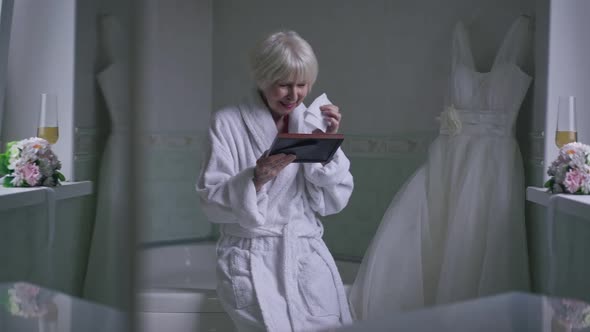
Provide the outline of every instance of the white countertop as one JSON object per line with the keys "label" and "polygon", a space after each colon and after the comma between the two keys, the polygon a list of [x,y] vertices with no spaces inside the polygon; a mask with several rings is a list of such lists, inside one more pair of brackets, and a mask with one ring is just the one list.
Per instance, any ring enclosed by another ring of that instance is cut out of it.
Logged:
{"label": "white countertop", "polygon": [[[19,208],[32,205],[40,204],[46,201],[46,195],[44,187],[22,188],[10,188],[0,187],[0,210]],[[59,200],[88,195],[93,192],[93,186],[91,181],[82,181],[80,182],[62,182],[62,185],[57,187],[52,187],[55,191],[55,196],[56,200]]]}
{"label": "white countertop", "polygon": [[540,205],[547,206],[551,196],[557,196],[555,204],[557,209],[562,212],[577,216],[583,218],[590,219],[590,195],[555,194],[548,193],[546,188],[532,187],[528,187],[526,193],[526,200]]}

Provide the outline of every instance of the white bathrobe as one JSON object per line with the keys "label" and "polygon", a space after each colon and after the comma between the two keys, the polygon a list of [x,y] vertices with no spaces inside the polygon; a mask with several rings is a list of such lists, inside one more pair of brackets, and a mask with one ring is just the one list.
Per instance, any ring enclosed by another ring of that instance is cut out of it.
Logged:
{"label": "white bathrobe", "polygon": [[[350,162],[340,149],[331,161],[323,167],[321,163],[291,164],[257,193],[252,180],[257,159],[269,148],[277,133],[276,125],[259,95],[255,93],[238,106],[225,108],[213,114],[209,135],[209,149],[197,186],[203,209],[211,222],[222,224],[217,250],[218,260],[218,294],[222,304],[240,331],[315,331],[351,323],[351,318],[343,285],[334,261],[322,239],[323,227],[318,217],[336,213],[345,208],[353,189],[353,178],[349,171]],[[311,132],[303,120],[304,105],[300,105],[291,114],[289,120],[289,132]]]}

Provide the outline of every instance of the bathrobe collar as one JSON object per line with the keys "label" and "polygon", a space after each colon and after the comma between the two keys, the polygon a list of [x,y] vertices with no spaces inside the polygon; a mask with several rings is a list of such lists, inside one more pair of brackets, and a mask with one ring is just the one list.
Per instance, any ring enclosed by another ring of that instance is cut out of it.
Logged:
{"label": "bathrobe collar", "polygon": [[[254,90],[239,107],[241,115],[253,141],[256,146],[254,151],[258,150],[260,155],[270,148],[278,132],[276,125],[268,108],[264,102],[258,91]],[[268,194],[271,198],[271,202],[274,198],[281,197],[281,193],[285,191],[293,184],[293,180],[297,175],[300,164],[293,163],[283,169],[273,181],[272,185],[265,185],[263,190],[268,189]],[[289,133],[305,132],[306,125],[303,120],[303,112],[307,109],[302,102],[290,115],[289,122]]]}
{"label": "bathrobe collar", "polygon": [[[251,93],[239,107],[241,115],[253,139],[260,151],[264,152],[271,146],[278,132],[271,113],[260,95],[259,91],[253,89]],[[303,124],[303,112],[307,109],[302,102],[290,115],[289,120],[289,133],[305,132],[305,127]]]}

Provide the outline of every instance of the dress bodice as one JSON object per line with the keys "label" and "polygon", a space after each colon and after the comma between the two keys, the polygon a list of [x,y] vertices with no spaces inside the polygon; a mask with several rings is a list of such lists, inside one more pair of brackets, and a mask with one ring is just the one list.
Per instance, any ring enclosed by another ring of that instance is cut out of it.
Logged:
{"label": "dress bodice", "polygon": [[528,18],[521,16],[514,22],[506,35],[489,72],[480,72],[476,70],[467,32],[464,25],[460,22],[456,25],[453,36],[452,57],[452,62],[449,91],[449,104],[441,116],[441,133],[458,133],[463,128],[478,126],[482,128],[492,128],[494,133],[508,134],[512,132],[520,106],[525,96],[531,81],[531,77],[522,71],[519,66],[526,54],[530,35]]}

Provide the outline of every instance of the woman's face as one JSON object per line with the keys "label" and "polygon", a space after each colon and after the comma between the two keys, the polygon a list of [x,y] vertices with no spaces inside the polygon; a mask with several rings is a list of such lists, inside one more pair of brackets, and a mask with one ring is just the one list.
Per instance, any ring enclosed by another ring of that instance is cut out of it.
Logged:
{"label": "woman's face", "polygon": [[309,92],[309,84],[302,80],[288,79],[290,80],[278,81],[272,84],[262,91],[263,96],[275,120],[281,118],[286,115],[291,113],[297,106],[299,106]]}

